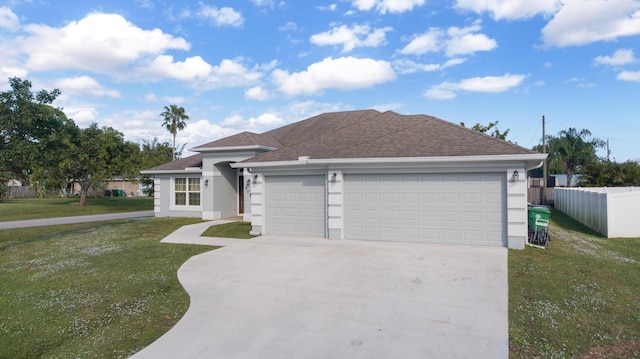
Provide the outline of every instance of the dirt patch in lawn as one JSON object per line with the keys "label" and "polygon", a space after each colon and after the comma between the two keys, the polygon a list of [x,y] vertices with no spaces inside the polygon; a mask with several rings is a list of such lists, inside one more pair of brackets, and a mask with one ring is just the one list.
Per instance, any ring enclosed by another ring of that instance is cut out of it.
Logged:
{"label": "dirt patch in lawn", "polygon": [[574,359],[593,359],[626,358],[640,358],[640,339],[636,339],[629,341],[622,341],[606,346],[599,346],[589,349],[587,353],[579,356],[574,357]]}

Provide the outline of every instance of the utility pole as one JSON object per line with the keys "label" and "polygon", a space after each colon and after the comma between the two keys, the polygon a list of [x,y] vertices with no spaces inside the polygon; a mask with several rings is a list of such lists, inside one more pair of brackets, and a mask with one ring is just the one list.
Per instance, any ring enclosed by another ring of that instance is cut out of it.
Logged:
{"label": "utility pole", "polygon": [[[547,161],[546,158],[543,162],[543,183],[541,199],[541,204],[546,205],[546,199],[547,177]],[[543,153],[547,154],[546,144],[545,121],[545,117],[543,114],[542,119],[542,135]]]}
{"label": "utility pole", "polygon": [[609,145],[609,138],[607,138],[606,146],[607,150],[607,162],[611,161],[610,160],[610,155],[611,153]]}

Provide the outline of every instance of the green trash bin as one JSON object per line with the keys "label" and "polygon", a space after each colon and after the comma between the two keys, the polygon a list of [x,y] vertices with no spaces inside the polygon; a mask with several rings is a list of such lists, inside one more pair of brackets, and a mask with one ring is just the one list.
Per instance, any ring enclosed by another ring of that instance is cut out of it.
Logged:
{"label": "green trash bin", "polygon": [[118,189],[114,189],[113,191],[112,189],[113,197],[124,197],[124,190]]}
{"label": "green trash bin", "polygon": [[549,208],[545,206],[528,206],[528,225],[531,230],[542,229],[540,228],[536,228],[536,219],[542,219],[548,221],[550,216],[551,212]]}

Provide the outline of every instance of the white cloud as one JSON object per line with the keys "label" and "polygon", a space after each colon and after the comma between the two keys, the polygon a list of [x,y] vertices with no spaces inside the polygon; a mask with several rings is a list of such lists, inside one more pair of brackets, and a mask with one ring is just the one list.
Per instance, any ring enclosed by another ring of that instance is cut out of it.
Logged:
{"label": "white cloud", "polygon": [[444,82],[431,88],[424,93],[425,96],[432,99],[450,99],[455,98],[458,91],[481,92],[495,93],[504,92],[516,87],[520,86],[526,77],[525,75],[511,74],[508,73],[497,77],[494,76],[467,78],[455,83],[449,82]]}
{"label": "white cloud", "polygon": [[590,1],[578,0],[566,0],[561,8],[554,17],[542,30],[542,39],[545,46],[549,47],[553,46],[560,47],[576,46],[588,44],[600,41],[613,41],[620,37],[636,35],[640,34],[640,1],[634,0],[622,0],[610,1],[594,0]]}
{"label": "white cloud", "polygon": [[0,78],[5,79],[9,78],[10,77],[15,77],[24,78],[28,75],[28,71],[25,69],[17,67],[9,66],[0,66]]}
{"label": "white cloud", "polygon": [[217,7],[208,5],[204,3],[200,3],[200,8],[197,13],[199,17],[207,19],[215,26],[220,27],[225,26],[236,27],[240,27],[244,23],[244,19],[241,13],[237,11],[232,8],[228,7],[217,8]]}
{"label": "white cloud", "polygon": [[392,61],[392,65],[396,73],[401,74],[409,74],[419,72],[429,72],[441,70],[446,68],[464,63],[467,60],[463,58],[453,58],[448,60],[442,64],[423,64],[417,63],[411,60],[405,59],[400,59]]}
{"label": "white cloud", "polygon": [[337,10],[337,4],[333,3],[326,6],[317,6],[317,10],[318,9],[322,11],[327,11],[332,12]]}
{"label": "white cloud", "polygon": [[321,46],[328,45],[342,45],[342,52],[348,52],[357,47],[377,47],[386,43],[386,32],[391,31],[392,27],[376,28],[372,29],[369,25],[361,25],[355,24],[350,27],[343,25],[333,28],[329,31],[317,34],[311,36],[310,40],[313,44]]}
{"label": "white cloud", "polygon": [[178,96],[163,96],[163,99],[162,97],[163,102],[174,104],[181,104],[185,102],[185,98]]}
{"label": "white cloud", "polygon": [[245,97],[249,99],[259,100],[260,101],[264,101],[270,98],[270,94],[267,90],[260,86],[255,86],[250,88],[245,91]]}
{"label": "white cloud", "polygon": [[225,119],[221,123],[222,126],[251,131],[255,131],[259,129],[275,127],[286,123],[287,122],[275,113],[268,112],[259,115],[259,116],[246,119],[242,116],[238,114],[235,114]]}
{"label": "white cloud", "polygon": [[345,90],[373,87],[375,85],[395,80],[396,76],[390,64],[385,61],[378,61],[366,58],[342,57],[337,59],[327,58],[322,61],[308,66],[307,70],[291,74],[283,70],[274,70],[272,76],[280,91],[289,95],[306,94],[320,94],[325,89],[331,88]]}
{"label": "white cloud", "polygon": [[93,122],[95,122],[98,114],[98,110],[94,106],[86,104],[64,105],[64,112],[68,119],[73,119],[76,124],[80,127],[85,127],[89,126]]}
{"label": "white cloud", "polygon": [[11,30],[16,30],[19,25],[19,20],[17,16],[10,8],[6,7],[0,7],[0,28],[5,28]]}
{"label": "white cloud", "polygon": [[164,78],[168,77],[185,81],[189,81],[200,78],[206,78],[211,72],[213,68],[199,56],[191,57],[182,62],[173,62],[173,56],[167,55],[160,55],[145,68],[144,72],[156,77]]}
{"label": "white cloud", "polygon": [[276,63],[259,64],[250,69],[242,63],[244,59],[240,58],[235,59],[225,59],[221,61],[219,65],[212,67],[210,75],[204,80],[197,84],[198,87],[207,88],[212,88],[235,87],[252,85],[264,75],[263,71],[268,71]]}
{"label": "white cloud", "polygon": [[79,76],[77,77],[64,78],[54,81],[54,87],[59,88],[63,93],[82,94],[87,94],[91,96],[100,97],[105,96],[115,98],[120,98],[121,94],[115,90],[110,90],[99,84],[98,81],[88,76]]}
{"label": "white cloud", "polygon": [[121,16],[116,14],[93,13],[78,21],[71,22],[62,28],[55,28],[44,25],[31,24],[24,27],[29,36],[23,39],[16,39],[16,44],[28,57],[27,68],[38,70],[69,69],[80,69],[98,72],[108,72],[120,69],[150,55],[158,54],[170,49],[187,50],[191,47],[184,39],[171,36],[158,29],[150,30],[144,30],[134,25]]}
{"label": "white cloud", "polygon": [[418,35],[414,35],[413,39],[402,49],[401,48],[400,53],[405,54],[420,55],[431,52],[436,52],[440,51],[442,47],[441,40],[444,34],[444,31],[438,28],[430,28],[426,33]]}
{"label": "white cloud", "polygon": [[482,29],[479,24],[475,24],[475,25],[463,28],[453,27],[449,28],[447,31],[449,38],[445,46],[445,54],[450,57],[460,55],[471,54],[480,51],[489,51],[494,49],[498,46],[496,41],[483,34],[474,33]]}
{"label": "white cloud", "polygon": [[640,71],[624,71],[620,73],[615,77],[619,80],[625,81],[636,82],[640,82]]}
{"label": "white cloud", "polygon": [[421,6],[425,4],[426,0],[352,0],[352,5],[362,11],[367,11],[375,8],[375,10],[383,14],[388,12],[393,13],[401,13],[407,11],[411,11],[415,7]]}
{"label": "white cloud", "polygon": [[489,51],[494,49],[498,46],[496,41],[484,34],[476,33],[482,29],[480,23],[476,23],[470,26],[462,28],[455,27],[451,27],[446,30],[436,28],[432,28],[423,34],[415,35],[411,41],[400,51],[401,54],[422,55],[426,53],[432,53],[444,51],[445,55],[449,57],[471,54],[480,51]]}
{"label": "white cloud", "polygon": [[273,7],[274,3],[274,1],[272,0],[251,0],[252,3],[257,6],[262,7]]}
{"label": "white cloud", "polygon": [[455,7],[462,10],[471,11],[480,14],[486,12],[490,13],[492,18],[496,20],[510,20],[527,19],[539,14],[547,16],[556,12],[561,4],[560,0],[469,0],[456,0]]}
{"label": "white cloud", "polygon": [[599,56],[594,59],[595,63],[600,65],[619,66],[635,63],[639,60],[635,57],[633,49],[617,49],[612,56]]}

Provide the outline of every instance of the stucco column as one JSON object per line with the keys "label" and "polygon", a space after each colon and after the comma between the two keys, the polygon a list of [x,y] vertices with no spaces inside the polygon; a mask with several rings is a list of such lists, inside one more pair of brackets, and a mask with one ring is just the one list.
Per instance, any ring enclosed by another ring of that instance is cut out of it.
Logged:
{"label": "stucco column", "polygon": [[506,173],[507,193],[507,244],[509,249],[524,249],[526,239],[528,235],[527,208],[527,191],[526,172],[524,168],[509,168]]}
{"label": "stucco column", "polygon": [[327,177],[328,179],[328,185],[327,190],[328,194],[327,199],[327,213],[328,239],[344,239],[343,230],[343,182],[343,176],[341,171],[328,171]]}
{"label": "stucco column", "polygon": [[251,235],[261,235],[263,231],[264,221],[263,215],[264,193],[264,176],[260,173],[253,173],[249,175],[250,182],[251,200],[251,219],[252,229],[250,232]]}

